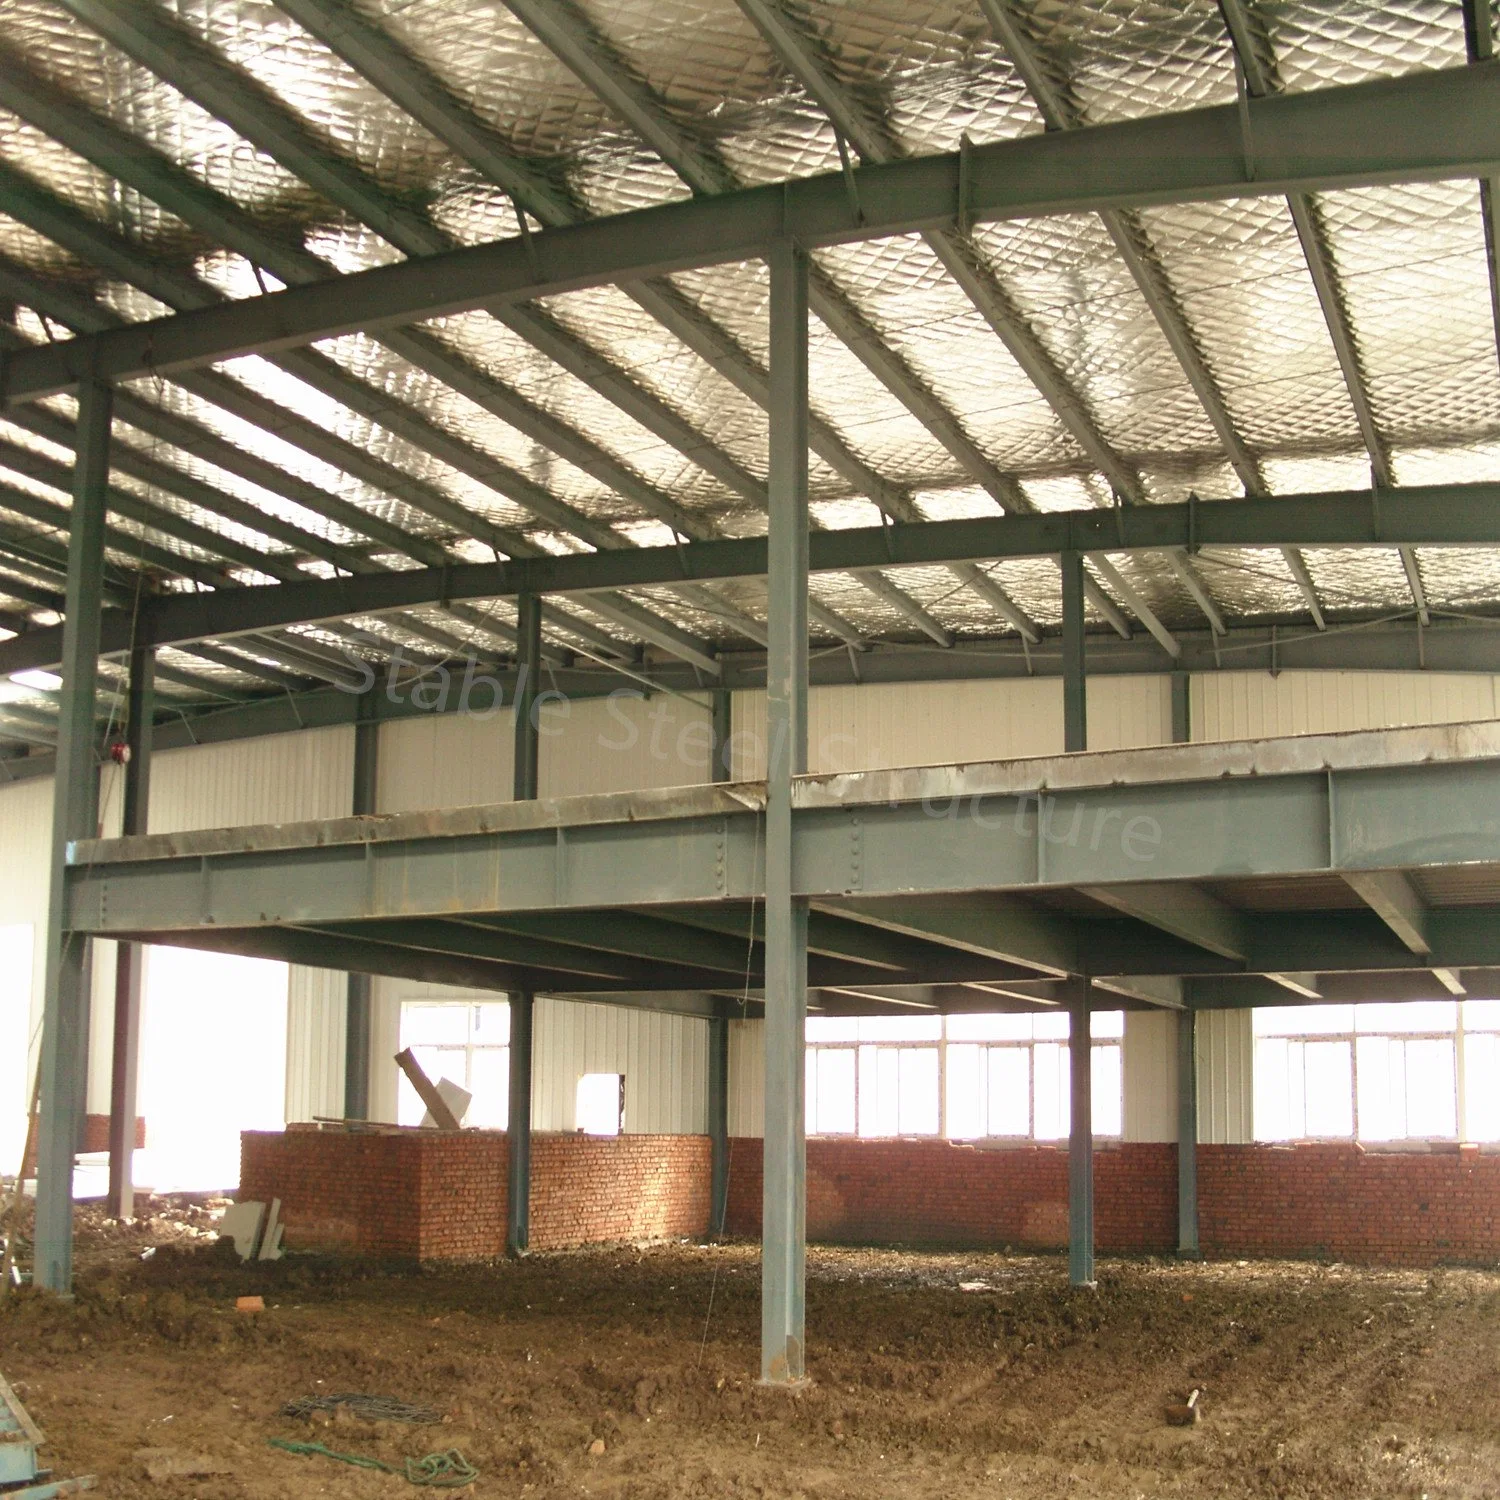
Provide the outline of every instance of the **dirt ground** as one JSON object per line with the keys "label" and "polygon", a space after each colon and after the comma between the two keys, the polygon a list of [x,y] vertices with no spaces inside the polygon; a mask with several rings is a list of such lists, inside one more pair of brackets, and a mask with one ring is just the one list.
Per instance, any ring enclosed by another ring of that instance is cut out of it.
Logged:
{"label": "dirt ground", "polygon": [[[807,1317],[811,1382],[797,1394],[758,1387],[758,1257],[754,1246],[618,1248],[483,1267],[424,1270],[299,1257],[245,1268],[213,1243],[213,1209],[157,1205],[155,1216],[126,1229],[81,1209],[78,1296],[69,1304],[23,1289],[0,1307],[0,1366],[50,1437],[49,1460],[59,1475],[97,1473],[103,1496],[255,1500],[326,1496],[341,1500],[413,1493],[404,1479],[269,1448],[273,1435],[395,1461],[457,1446],[481,1472],[474,1496],[739,1497],[996,1497],[1405,1497],[1500,1496],[1500,1272],[1384,1272],[1302,1264],[1184,1265],[1146,1260],[1101,1262],[1097,1292],[1069,1290],[1062,1258],[830,1249],[810,1252]],[[280,1416],[291,1398],[349,1391],[383,1394],[441,1409],[441,1427]],[[228,1474],[150,1481],[137,1450],[166,1447],[208,1456]],[[1169,1426],[1163,1408],[1201,1387],[1198,1424]],[[236,1313],[236,1296],[262,1294],[264,1313]]]}

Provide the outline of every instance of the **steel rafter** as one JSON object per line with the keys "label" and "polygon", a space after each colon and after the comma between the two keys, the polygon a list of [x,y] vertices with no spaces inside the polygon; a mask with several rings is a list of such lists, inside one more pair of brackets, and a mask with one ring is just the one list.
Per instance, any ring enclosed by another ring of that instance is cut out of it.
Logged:
{"label": "steel rafter", "polygon": [[[1396,483],[1386,443],[1376,422],[1353,328],[1339,278],[1328,247],[1325,226],[1318,203],[1309,193],[1288,194],[1287,202],[1370,463],[1373,483],[1378,488],[1393,488]],[[1241,85],[1254,98],[1264,98],[1281,90],[1273,47],[1249,0],[1219,0],[1233,46]],[[1431,617],[1417,560],[1412,548],[1402,547],[1399,553],[1421,624],[1430,625]]]}
{"label": "steel rafter", "polygon": [[[293,349],[271,360],[292,375],[506,497],[596,545],[624,545],[609,528],[596,526],[535,484],[345,372],[323,354]],[[508,529],[496,527],[427,485],[223,375],[204,372],[176,376],[179,385],[459,530],[515,555],[539,550]],[[221,303],[222,295],[192,274],[146,260],[137,250],[16,174],[0,170],[7,203],[39,230],[178,309],[200,309]],[[173,169],[145,148],[36,81],[17,75],[0,79],[0,97],[102,167],[147,191],[173,179]],[[463,392],[542,441],[554,421],[424,336],[391,334],[413,342],[395,351],[412,361],[437,363],[451,381],[464,380]],[[247,239],[238,212],[227,203],[202,226],[235,230],[225,246],[250,255],[270,251],[267,270],[296,284],[327,276],[328,268],[305,250],[273,241],[258,229]],[[619,609],[618,620],[664,649],[682,653],[711,674],[712,651],[676,626],[635,604]],[[309,507],[332,517],[403,552],[425,547],[433,555],[443,549],[326,494]],[[198,224],[212,189],[179,186],[165,204]],[[554,622],[611,654],[624,654],[620,645],[579,620]],[[713,609],[753,628],[754,624],[715,599]],[[562,455],[586,466],[594,460],[581,450]],[[613,601],[599,601],[599,613],[614,617]],[[500,623],[497,633],[509,640],[514,633]],[[470,627],[491,628],[471,618]]]}
{"label": "steel rafter", "polygon": [[[1480,178],[1481,202],[1487,253],[1493,316],[1497,340],[1497,354],[1500,354],[1500,174],[1491,174]],[[1467,52],[1470,64],[1491,64],[1495,57],[1495,40],[1489,0],[1462,0]]]}
{"label": "steel rafter", "polygon": [[[1215,431],[1247,495],[1269,494],[1257,460],[1240,437],[1222,394],[1139,217],[1126,209],[1105,209],[1100,216],[1121,257]],[[1012,59],[1049,131],[1075,131],[1086,126],[1082,114],[1066,91],[1054,83],[1009,0],[979,0],[994,33]],[[1223,632],[1223,620],[1186,553],[1170,554],[1174,570],[1219,634]],[[1300,554],[1289,552],[1285,558],[1317,624],[1322,628],[1323,610]],[[1141,500],[1138,477],[1135,487],[1120,491],[1125,498]]]}
{"label": "steel rafter", "polygon": [[[608,57],[598,38],[590,34],[576,13],[552,0],[505,0],[510,10],[665,160],[695,192],[711,195],[734,191],[740,185],[726,163],[684,135],[646,87]],[[913,416],[1007,509],[1013,506],[1020,487],[999,474],[968,436],[960,422],[895,351],[889,348],[832,280],[813,267],[809,275],[809,307]],[[1036,627],[999,586],[968,569],[958,576],[1022,634],[1037,640]],[[896,586],[866,576],[860,580],[942,645],[948,632]],[[889,514],[902,521],[917,519],[916,507],[907,499]]]}

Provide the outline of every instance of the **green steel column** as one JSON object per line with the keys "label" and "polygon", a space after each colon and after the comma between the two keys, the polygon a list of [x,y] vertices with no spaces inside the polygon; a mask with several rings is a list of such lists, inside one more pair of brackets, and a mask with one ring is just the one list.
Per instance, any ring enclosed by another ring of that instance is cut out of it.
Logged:
{"label": "green steel column", "polygon": [[[524,1253],[529,1245],[529,1213],[533,1072],[533,995],[516,991],[510,995],[507,1250],[512,1256]],[[513,709],[515,725],[513,795],[516,801],[536,799],[539,783],[539,727],[536,710],[541,647],[541,600],[532,593],[518,596],[518,676]]]}
{"label": "green steel column", "polygon": [[[133,1162],[137,1105],[143,947],[139,944],[123,942],[117,946],[109,1139],[108,1212],[113,1218],[133,1218]],[[125,739],[128,754],[124,774],[122,833],[128,835],[147,834],[154,709],[155,652],[148,647],[136,647],[131,651]]]}
{"label": "green steel column", "polygon": [[47,935],[35,1243],[35,1283],[58,1293],[72,1293],[72,1181],[80,1121],[85,1106],[86,1058],[89,1017],[90,945],[86,938],[66,932],[65,862],[71,842],[97,835],[98,781],[93,732],[99,643],[112,390],[91,380],[80,387],[66,594]]}
{"label": "green steel column", "polygon": [[807,904],[792,895],[792,779],[805,771],[807,754],[807,598],[808,594],[807,331],[808,264],[805,252],[785,240],[770,251],[770,449],[769,488],[765,974],[765,1126],[763,1190],[762,1380],[783,1385],[804,1377],[805,1179],[804,1061],[807,959]]}
{"label": "green steel column", "polygon": [[[728,1084],[729,1020],[716,1015],[708,1020],[707,1126],[711,1144],[711,1190],[710,1233],[716,1236],[723,1234],[726,1221],[729,1172],[728,1118]],[[712,747],[710,772],[712,782],[724,782],[730,780],[729,743],[732,727],[732,693],[729,689],[717,688],[713,690],[711,705]]]}
{"label": "green steel column", "polygon": [[1064,734],[1064,748],[1068,753],[1087,749],[1087,729],[1084,618],[1084,581],[1083,558],[1078,552],[1064,552],[1060,558],[1062,582]]}
{"label": "green steel column", "polygon": [[[372,977],[367,974],[350,972],[346,984],[345,1072],[344,1115],[350,1119],[368,1119],[372,1036]],[[359,701],[356,719],[351,812],[356,816],[375,815],[378,805],[379,724],[374,717],[375,696],[366,692]]]}
{"label": "green steel column", "polygon": [[1091,1026],[1088,979],[1075,979],[1069,1007],[1070,1015],[1069,1256],[1070,1282],[1075,1286],[1092,1286],[1095,1280],[1094,1257],[1094,1215]]}

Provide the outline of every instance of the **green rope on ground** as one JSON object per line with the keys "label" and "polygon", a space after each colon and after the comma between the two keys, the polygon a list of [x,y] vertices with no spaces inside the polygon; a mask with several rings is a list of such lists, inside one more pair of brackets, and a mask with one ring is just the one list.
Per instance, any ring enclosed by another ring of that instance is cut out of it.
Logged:
{"label": "green rope on ground", "polygon": [[300,1456],[322,1456],[357,1467],[399,1475],[415,1486],[443,1488],[459,1488],[472,1484],[480,1474],[457,1449],[433,1453],[419,1459],[407,1458],[401,1468],[374,1458],[332,1450],[321,1443],[310,1443],[272,1438],[267,1441],[271,1447]]}

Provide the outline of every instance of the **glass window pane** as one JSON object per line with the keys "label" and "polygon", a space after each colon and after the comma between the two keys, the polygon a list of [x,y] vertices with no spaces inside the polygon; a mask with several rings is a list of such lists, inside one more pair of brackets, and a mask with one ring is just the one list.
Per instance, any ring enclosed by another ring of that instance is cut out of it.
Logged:
{"label": "glass window pane", "polygon": [[1028,1013],[978,1013],[972,1014],[950,1015],[947,1019],[947,1037],[953,1041],[989,1041],[1030,1040],[1032,1036],[1032,1016]]}
{"label": "glass window pane", "polygon": [[1122,1046],[1105,1044],[1091,1047],[1091,1082],[1093,1135],[1103,1137],[1117,1137],[1122,1134],[1123,1097]]}
{"label": "glass window pane", "polygon": [[937,1048],[905,1048],[896,1050],[899,1063],[898,1128],[901,1135],[936,1135],[940,1127],[939,1058]]}
{"label": "glass window pane", "polygon": [[858,1048],[859,1084],[858,1115],[859,1134],[864,1137],[894,1136],[897,1132],[898,1115],[897,1110],[898,1067],[895,1050],[865,1045]]}
{"label": "glass window pane", "polygon": [[1257,1141],[1279,1141],[1292,1139],[1290,1100],[1289,1044],[1282,1038],[1267,1037],[1256,1040],[1254,1059],[1253,1135]]}
{"label": "glass window pane", "polygon": [[440,1045],[466,1045],[469,1039],[469,1006],[465,1003],[442,1002],[434,1003],[404,1002],[401,1011],[401,1042],[403,1048]]}
{"label": "glass window pane", "polygon": [[1303,1057],[1306,1121],[1306,1134],[1311,1137],[1353,1137],[1353,1101],[1352,1050],[1349,1042],[1307,1042],[1303,1048]]}
{"label": "glass window pane", "polygon": [[1019,1046],[996,1046],[988,1049],[988,1134],[992,1136],[1027,1137],[1031,1135],[1031,1048]]}
{"label": "glass window pane", "polygon": [[1465,1000],[1463,1004],[1463,1024],[1467,1030],[1500,1030],[1500,1000]]}
{"label": "glass window pane", "polygon": [[621,1075],[616,1073],[590,1073],[580,1077],[577,1087],[575,1107],[575,1126],[581,1133],[597,1136],[618,1136],[622,1129],[622,1098]]}
{"label": "glass window pane", "polygon": [[1124,1031],[1124,1011],[1095,1011],[1090,1016],[1090,1033],[1092,1038],[1122,1038]]}
{"label": "glass window pane", "polygon": [[817,1061],[817,1114],[814,1129],[819,1134],[854,1134],[856,1125],[856,1052],[849,1048],[818,1049],[815,1054]]}
{"label": "glass window pane", "polygon": [[858,1018],[842,1017],[808,1016],[806,1023],[806,1039],[809,1043],[828,1042],[852,1042],[858,1040],[859,1024]]}
{"label": "glass window pane", "polygon": [[1464,1036],[1465,1092],[1467,1120],[1465,1138],[1472,1141],[1489,1142],[1500,1141],[1500,1036],[1490,1033]]}
{"label": "glass window pane", "polygon": [[1050,1042],[1037,1044],[1033,1050],[1034,1066],[1035,1138],[1039,1140],[1055,1140],[1067,1138],[1069,1118],[1069,1071],[1068,1052],[1065,1046]]}
{"label": "glass window pane", "polygon": [[941,1015],[863,1017],[858,1020],[858,1038],[864,1042],[935,1041],[942,1037],[943,1019]]}
{"label": "glass window pane", "polygon": [[1406,1138],[1407,1132],[1403,1044],[1382,1036],[1368,1036],[1357,1039],[1357,1074],[1359,1135],[1362,1140],[1389,1141]]}
{"label": "glass window pane", "polygon": [[1406,1122],[1409,1135],[1415,1139],[1450,1139],[1456,1135],[1456,1080],[1454,1043],[1446,1039],[1415,1039],[1404,1042],[1406,1069]]}
{"label": "glass window pane", "polygon": [[468,1086],[474,1096],[465,1120],[466,1125],[489,1129],[505,1129],[508,1125],[509,1047],[487,1047],[475,1048],[470,1059],[470,1081]]}
{"label": "glass window pane", "polygon": [[1457,1023],[1457,1001],[1428,1001],[1426,1002],[1366,1003],[1355,1006],[1355,1023],[1357,1031],[1369,1033],[1453,1032]]}
{"label": "glass window pane", "polygon": [[987,1134],[984,1082],[984,1049],[974,1045],[949,1045],[946,1056],[946,1131],[948,1138],[961,1140],[978,1138]]}
{"label": "glass window pane", "polygon": [[508,1003],[483,1002],[473,1005],[471,1019],[473,1044],[489,1047],[507,1046],[510,1038],[510,1007]]}
{"label": "glass window pane", "polygon": [[1320,1004],[1318,1005],[1263,1007],[1253,1010],[1253,1028],[1256,1035],[1311,1036],[1349,1033],[1353,1031],[1353,1005]]}
{"label": "glass window pane", "polygon": [[1032,1035],[1038,1040],[1066,1040],[1070,1029],[1070,1017],[1064,1009],[1032,1013],[1033,1028]]}

